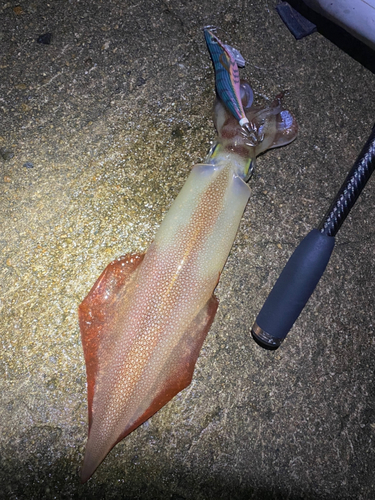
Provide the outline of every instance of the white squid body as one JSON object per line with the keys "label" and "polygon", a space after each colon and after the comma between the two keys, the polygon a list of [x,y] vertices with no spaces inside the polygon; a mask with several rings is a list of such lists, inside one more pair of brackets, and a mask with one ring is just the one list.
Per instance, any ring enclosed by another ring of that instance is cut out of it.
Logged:
{"label": "white squid body", "polygon": [[198,354],[216,313],[218,302],[213,293],[231,248],[244,210],[251,192],[244,179],[250,160],[265,149],[288,143],[296,136],[296,126],[292,115],[281,108],[278,100],[272,106],[262,110],[250,108],[247,116],[258,128],[259,137],[265,139],[255,146],[248,146],[237,122],[228,115],[220,103],[216,104],[216,125],[219,132],[219,147],[207,164],[195,166],[162,223],[145,255],[127,255],[109,264],[79,308],[80,324],[87,370],[89,414],[89,435],[81,476],[83,483],[89,478],[113,446],[147,419],[190,383]]}

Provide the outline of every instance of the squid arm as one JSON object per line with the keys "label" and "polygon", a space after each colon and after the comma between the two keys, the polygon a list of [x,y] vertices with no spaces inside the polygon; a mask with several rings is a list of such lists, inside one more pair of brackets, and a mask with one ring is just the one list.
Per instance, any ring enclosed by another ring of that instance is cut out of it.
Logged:
{"label": "squid arm", "polygon": [[266,149],[291,142],[296,136],[297,128],[293,116],[281,107],[279,99],[266,108],[246,107],[246,99],[250,94],[244,82],[241,87],[246,115],[258,128],[260,140],[256,146],[247,144],[240,125],[219,101],[215,104],[215,123],[218,133],[218,143],[204,164],[196,165],[163,221],[145,255],[134,254],[121,257],[109,264],[79,307],[79,320],[87,374],[89,421],[89,435],[81,475],[82,482],[87,481],[111,449],[122,439],[144,422],[191,382],[197,357],[216,313],[218,302],[213,293],[231,248],[244,210],[250,195],[250,189],[244,180],[255,157]]}

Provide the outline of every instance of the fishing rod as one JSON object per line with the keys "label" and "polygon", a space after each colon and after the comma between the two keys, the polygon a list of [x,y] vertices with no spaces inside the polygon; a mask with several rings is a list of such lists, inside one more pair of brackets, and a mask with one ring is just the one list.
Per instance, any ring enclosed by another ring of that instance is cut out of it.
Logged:
{"label": "fishing rod", "polygon": [[357,159],[331,204],[329,209],[317,228],[312,230],[302,241],[293,253],[280,275],[258,315],[251,331],[253,338],[260,346],[270,350],[275,350],[280,346],[305,306],[324,272],[334,247],[336,235],[368,181],[375,168],[375,124],[370,135]]}
{"label": "fishing rod", "polygon": [[[251,331],[254,340],[261,346],[270,350],[275,350],[280,346],[305,306],[324,272],[331,256],[335,243],[335,237],[341,226],[353,207],[375,168],[375,124],[371,133],[361,152],[333,201],[328,211],[317,228],[312,230],[302,241],[291,256],[258,315]],[[249,137],[256,136],[256,132],[247,118],[241,102],[240,83],[238,66],[243,67],[245,62],[239,51],[228,45],[223,44],[213,32],[212,28],[206,27],[204,31],[207,46],[213,62],[215,73],[216,90],[219,97],[237,120]],[[253,100],[253,95],[251,95],[251,104]]]}

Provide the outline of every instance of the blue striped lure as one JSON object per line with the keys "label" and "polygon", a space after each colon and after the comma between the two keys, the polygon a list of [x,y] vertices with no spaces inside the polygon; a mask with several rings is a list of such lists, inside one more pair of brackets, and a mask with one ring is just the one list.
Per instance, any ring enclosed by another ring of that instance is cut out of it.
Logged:
{"label": "blue striped lure", "polygon": [[[217,93],[219,97],[231,113],[238,121],[241,127],[244,127],[248,132],[252,132],[241,101],[240,79],[238,65],[244,66],[245,62],[239,51],[223,44],[214,34],[210,29],[204,27],[204,33],[207,46],[214,66],[215,74],[215,81]],[[248,106],[250,107],[254,98],[252,94]]]}

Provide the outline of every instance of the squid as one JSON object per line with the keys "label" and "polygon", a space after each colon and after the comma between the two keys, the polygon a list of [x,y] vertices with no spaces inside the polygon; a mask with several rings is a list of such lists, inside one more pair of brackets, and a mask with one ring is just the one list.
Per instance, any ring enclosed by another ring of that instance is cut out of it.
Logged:
{"label": "squid", "polygon": [[87,374],[89,433],[81,474],[81,482],[86,482],[115,445],[153,415],[191,382],[195,365],[202,345],[214,319],[219,304],[214,291],[236,235],[239,224],[250,195],[250,190],[247,183],[257,156],[268,149],[284,145],[296,138],[297,126],[294,116],[282,107],[280,95],[270,105],[260,107],[253,104],[253,91],[248,83],[240,82],[241,104],[252,129],[251,138],[219,98],[214,105],[214,121],[218,136],[216,145],[212,148],[204,163],[194,166],[183,187],[170,208],[145,254],[128,254],[113,261],[105,269],[79,307],[79,320]]}

